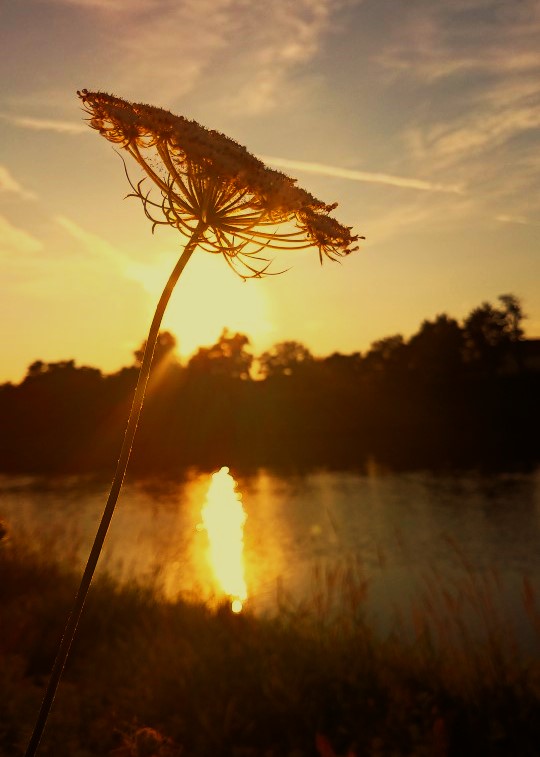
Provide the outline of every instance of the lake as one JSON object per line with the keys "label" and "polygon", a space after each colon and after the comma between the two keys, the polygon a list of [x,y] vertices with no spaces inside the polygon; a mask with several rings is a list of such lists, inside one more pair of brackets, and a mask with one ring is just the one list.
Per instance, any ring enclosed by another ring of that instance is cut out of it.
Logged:
{"label": "lake", "polygon": [[[365,610],[378,629],[411,628],[419,611],[475,617],[474,622],[480,627],[488,615],[510,625],[524,645],[538,643],[524,609],[523,594],[540,590],[540,471],[491,475],[475,473],[436,474],[427,472],[393,473],[372,468],[366,473],[317,471],[301,475],[280,475],[264,469],[251,476],[235,476],[247,517],[244,532],[244,563],[249,605],[256,613],[271,612],[281,603],[317,605],[322,612],[330,612],[335,603],[366,597]],[[169,599],[185,593],[195,599],[220,598],[220,590],[208,560],[208,535],[199,525],[211,478],[209,474],[192,473],[182,482],[149,480],[127,483],[122,491],[98,568],[122,580],[151,580]],[[85,478],[48,478],[4,476],[0,478],[0,516],[8,522],[12,545],[23,539],[44,549],[53,560],[82,563],[88,554],[108,491],[108,484]]]}

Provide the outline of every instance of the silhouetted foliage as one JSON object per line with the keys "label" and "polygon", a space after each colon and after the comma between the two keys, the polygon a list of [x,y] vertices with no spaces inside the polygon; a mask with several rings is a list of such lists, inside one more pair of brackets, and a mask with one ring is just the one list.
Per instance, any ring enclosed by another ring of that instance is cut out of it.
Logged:
{"label": "silhouetted foliage", "polygon": [[405,367],[406,346],[402,335],[397,334],[373,342],[370,349],[364,359],[367,370],[376,373],[389,376],[388,375],[400,373]]}
{"label": "silhouetted foliage", "polygon": [[464,338],[463,332],[456,320],[444,314],[437,316],[434,321],[425,320],[422,324],[418,333],[411,338],[408,344],[408,352],[409,368],[419,377],[423,377],[427,381],[455,378],[461,373],[463,360]]}
{"label": "silhouetted foliage", "polygon": [[[490,465],[499,466],[540,460],[539,436],[540,341],[523,339],[521,302],[512,295],[502,295],[497,307],[487,302],[474,309],[461,324],[444,313],[422,323],[417,333],[407,340],[400,334],[375,341],[365,355],[358,352],[315,358],[305,346],[295,341],[280,342],[255,359],[247,335],[223,331],[215,345],[200,348],[184,367],[176,358],[174,336],[166,331],[160,334],[145,404],[130,466],[134,472],[175,474],[191,464],[210,469],[225,464],[238,467],[269,466],[301,467],[319,465],[334,467],[362,466],[370,455],[393,466]],[[51,363],[35,360],[21,384],[0,386],[0,469],[4,471],[49,472],[111,471],[118,455],[144,345],[134,353],[135,364],[108,376],[93,368],[76,366],[73,360]],[[257,380],[252,375],[254,360],[258,367]]]}
{"label": "silhouetted foliage", "polygon": [[249,379],[251,364],[254,357],[246,350],[250,342],[248,337],[242,334],[230,334],[228,330],[224,329],[215,345],[208,347],[201,347],[189,361],[188,370],[196,374],[205,374],[217,377],[237,379]]}
{"label": "silhouetted foliage", "polygon": [[521,323],[524,317],[519,299],[512,295],[502,295],[498,298],[502,306],[497,308],[486,302],[473,310],[464,323],[465,351],[465,357],[468,362],[475,363],[484,370],[494,371],[500,364],[501,360],[510,355],[514,356],[513,346],[522,338],[523,334]]}
{"label": "silhouetted foliage", "polygon": [[[153,363],[155,369],[156,364],[160,364],[166,359],[171,359],[174,351],[177,345],[176,337],[168,331],[159,332],[154,350]],[[146,348],[146,339],[138,350],[134,351],[135,360],[137,366],[140,366],[142,362]]]}
{"label": "silhouetted foliage", "polygon": [[272,378],[277,377],[290,376],[303,367],[308,366],[313,361],[313,357],[308,349],[303,345],[295,341],[285,341],[274,345],[271,350],[265,352],[258,358],[259,370],[262,378]]}

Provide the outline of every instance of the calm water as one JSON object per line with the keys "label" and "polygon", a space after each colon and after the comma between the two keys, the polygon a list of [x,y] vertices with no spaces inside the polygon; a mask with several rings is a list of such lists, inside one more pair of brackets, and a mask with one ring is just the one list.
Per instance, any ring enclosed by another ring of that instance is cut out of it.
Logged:
{"label": "calm water", "polygon": [[[414,473],[360,475],[353,473],[319,472],[301,476],[281,476],[265,471],[237,481],[247,515],[244,558],[250,605],[258,612],[275,609],[278,589],[298,602],[310,599],[329,582],[320,577],[335,570],[352,570],[358,581],[369,580],[368,607],[375,621],[386,625],[396,614],[410,618],[412,607],[428,604],[442,587],[460,596],[459,607],[464,614],[496,594],[496,609],[518,627],[518,634],[527,636],[522,597],[524,575],[536,589],[540,590],[540,469],[533,473],[491,476]],[[196,528],[211,476],[194,474],[184,483],[148,481],[125,485],[112,523],[99,568],[122,578],[152,578],[171,597],[185,591],[198,598],[220,595],[207,559],[207,535]],[[88,553],[107,493],[107,485],[80,479],[48,479],[1,477],[0,482],[0,515],[10,523],[11,543],[23,538],[44,546],[53,557],[82,561]]]}

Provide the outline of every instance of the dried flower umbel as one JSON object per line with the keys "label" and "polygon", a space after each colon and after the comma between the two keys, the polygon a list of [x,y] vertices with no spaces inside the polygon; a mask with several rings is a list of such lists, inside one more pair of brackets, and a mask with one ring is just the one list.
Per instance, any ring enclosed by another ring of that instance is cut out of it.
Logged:
{"label": "dried flower umbel", "polygon": [[264,250],[293,250],[312,246],[318,248],[321,261],[324,255],[333,259],[349,254],[357,237],[328,214],[337,204],[327,205],[296,185],[293,179],[267,167],[243,147],[222,134],[207,129],[194,122],[153,106],[131,103],[103,93],[93,93],[83,90],[79,94],[90,117],[90,125],[111,142],[120,146],[134,158],[160,192],[159,201],[154,200],[145,190],[144,179],[131,188],[143,203],[146,213],[154,225],[171,225],[189,237],[199,231],[198,246],[210,252],[223,254],[226,260],[244,279],[267,272],[269,261],[259,255]]}
{"label": "dried flower umbel", "polygon": [[[157,306],[149,332],[125,435],[108,499],[54,665],[45,695],[25,757],[35,756],[50,711],[124,478],[143,402],[156,342],[163,315],[175,285],[188,260],[196,248],[223,255],[228,264],[244,279],[268,274],[269,260],[261,254],[266,250],[284,251],[317,247],[321,263],[325,257],[335,260],[357,249],[353,246],[358,237],[327,214],[337,206],[327,205],[295,185],[294,180],[267,167],[243,147],[218,132],[209,130],[192,121],[153,106],[132,103],[104,93],[83,90],[78,93],[90,118],[90,125],[133,157],[147,176],[136,184],[130,181],[134,195],[140,198],[154,230],[160,224],[174,226],[189,239],[166,284]],[[158,191],[157,201],[143,183],[148,179]]]}

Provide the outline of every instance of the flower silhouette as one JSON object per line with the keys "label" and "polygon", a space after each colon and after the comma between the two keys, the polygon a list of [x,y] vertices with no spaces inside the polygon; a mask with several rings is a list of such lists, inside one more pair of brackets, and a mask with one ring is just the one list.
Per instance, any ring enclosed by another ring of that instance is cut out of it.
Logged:
{"label": "flower silhouette", "polygon": [[296,185],[294,180],[280,172],[270,169],[238,143],[218,132],[207,129],[195,122],[150,105],[132,103],[104,93],[82,90],[79,94],[90,117],[90,125],[110,141],[122,147],[134,158],[159,190],[160,197],[157,202],[144,187],[144,179],[132,186],[153,225],[171,225],[190,237],[199,228],[198,246],[210,252],[223,254],[226,260],[242,278],[258,277],[268,272],[269,260],[259,255],[264,250],[293,250],[315,246],[322,262],[323,256],[333,259],[347,255],[357,248],[352,246],[358,237],[328,214],[337,204],[327,205]]}
{"label": "flower silhouette", "polygon": [[[337,206],[327,205],[295,185],[294,180],[267,167],[243,147],[218,132],[209,130],[194,122],[152,106],[132,103],[104,93],[83,90],[78,93],[90,118],[90,125],[110,141],[127,151],[148,175],[135,185],[129,179],[134,195],[140,198],[153,225],[171,225],[187,236],[188,240],[165,286],[157,305],[147,338],[131,409],[112,485],[57,655],[25,757],[35,757],[70,649],[124,479],[142,407],[160,325],[169,299],[181,273],[196,248],[223,255],[228,264],[243,278],[259,277],[268,272],[270,261],[259,254],[267,249],[284,251],[312,247],[318,248],[320,260],[325,256],[334,260],[356,250],[352,246],[358,237],[327,214]],[[160,192],[159,202],[153,199],[151,190],[144,192],[144,180],[150,178]]]}

